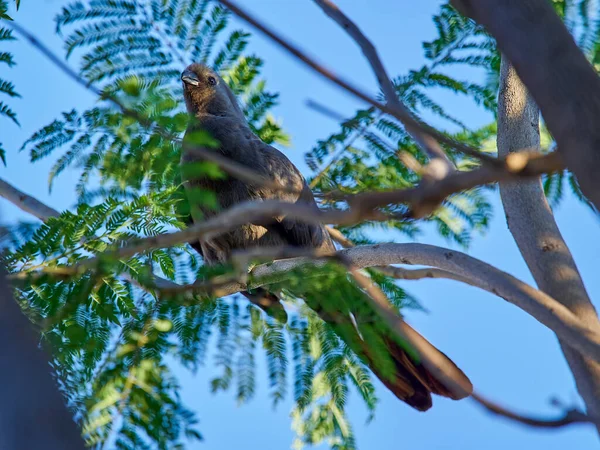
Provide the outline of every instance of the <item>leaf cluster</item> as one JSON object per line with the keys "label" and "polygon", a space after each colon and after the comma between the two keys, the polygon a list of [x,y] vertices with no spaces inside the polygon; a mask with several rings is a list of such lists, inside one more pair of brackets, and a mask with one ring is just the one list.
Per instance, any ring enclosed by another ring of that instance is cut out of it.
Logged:
{"label": "leaf cluster", "polygon": [[[6,0],[0,0],[0,47],[0,66],[5,65],[10,68],[16,64],[14,56],[11,52],[4,49],[5,44],[16,39],[11,29],[4,25],[3,21],[13,21],[12,17],[8,15],[9,5]],[[15,98],[19,98],[20,94],[15,89],[15,85],[9,80],[0,77],[0,118],[11,120],[14,124],[19,125],[16,113],[9,105],[6,101],[6,97]],[[0,158],[6,166],[6,152],[0,141]],[[15,0],[15,4],[17,11],[20,5],[20,0]]]}
{"label": "leaf cluster", "polygon": [[[150,251],[127,259],[100,258],[96,268],[65,277],[64,268],[143,238],[185,228],[190,205],[181,188],[180,139],[190,120],[182,105],[179,73],[191,61],[205,62],[220,72],[237,97],[253,131],[265,142],[286,145],[290,139],[271,112],[279,100],[261,77],[262,58],[248,52],[249,33],[229,28],[229,13],[210,0],[84,0],[68,3],[56,18],[56,31],[64,37],[66,56],[78,61],[81,75],[141,117],[142,122],[101,99],[92,109],[68,111],[32,135],[23,145],[33,162],[54,157],[48,185],[69,168],[78,171],[78,205],[41,225],[23,224],[5,229],[3,259],[10,271],[26,278],[17,291],[18,301],[56,355],[52,366],[90,445],[123,449],[183,449],[189,440],[201,440],[196,413],[186,406],[172,368],[178,364],[193,371],[208,363],[216,370],[209,386],[213,392],[230,391],[241,404],[254,398],[258,382],[258,357],[266,360],[266,383],[274,406],[290,396],[295,401],[292,415],[297,447],[326,443],[334,449],[357,448],[346,410],[351,391],[363,400],[371,419],[378,401],[364,357],[344,329],[322,321],[314,311],[323,307],[352,314],[364,308],[364,295],[338,266],[304,267],[270,289],[282,291],[291,320],[281,325],[238,296],[220,299],[204,295],[159,297],[151,281],[155,275],[182,285],[231,273],[232,267],[205,267],[188,244]],[[437,94],[465,97],[493,115],[500,60],[495,44],[485,31],[444,4],[434,19],[436,37],[423,44],[425,65],[393,79],[396,91],[415,116],[433,122],[455,139],[493,152],[495,125],[470,130],[459,116],[446,109]],[[398,156],[406,152],[422,165],[427,162],[399,122],[372,109],[361,109],[339,124],[339,129],[319,142],[305,157],[315,175],[311,182],[316,192],[380,190],[415,186],[422,176],[406,167]],[[474,232],[486,230],[491,214],[486,189],[480,188],[451,196],[427,220],[443,237],[467,246]],[[591,1],[553,1],[593,63],[597,64],[600,36]],[[342,227],[344,234],[359,244],[373,243],[377,231],[413,239],[424,228],[412,220]],[[375,272],[368,273],[398,309],[421,307],[397,282]],[[375,323],[360,330],[383,373],[391,365]],[[572,176],[566,172],[544,180],[550,198],[560,200],[566,181],[579,193]],[[184,168],[199,176],[220,178],[224,174],[213,164],[204,163]],[[445,148],[459,170],[473,169],[478,162]],[[194,201],[217,209],[213,191],[196,191]],[[215,144],[211,137],[200,132],[192,138],[192,144],[210,149]],[[0,95],[17,96],[11,83],[0,79]],[[0,115],[16,122],[13,111],[0,100]],[[0,21],[0,41],[10,41],[14,36]],[[455,76],[455,68],[465,68],[477,75],[472,77]],[[11,54],[0,53],[0,64],[14,64]],[[8,20],[6,1],[0,0],[1,20]],[[544,146],[551,146],[552,139],[546,132]],[[393,206],[388,211],[402,213],[402,206]]]}

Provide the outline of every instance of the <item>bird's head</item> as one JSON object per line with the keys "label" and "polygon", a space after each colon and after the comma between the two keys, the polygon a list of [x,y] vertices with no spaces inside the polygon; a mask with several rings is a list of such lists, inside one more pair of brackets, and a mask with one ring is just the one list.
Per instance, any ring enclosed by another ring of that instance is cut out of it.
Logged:
{"label": "bird's head", "polygon": [[234,95],[220,76],[214,71],[205,65],[194,63],[189,66],[182,72],[181,77],[183,84],[184,96],[188,112],[196,117],[200,117],[204,115],[225,116],[229,116],[245,120],[243,113],[240,108]]}

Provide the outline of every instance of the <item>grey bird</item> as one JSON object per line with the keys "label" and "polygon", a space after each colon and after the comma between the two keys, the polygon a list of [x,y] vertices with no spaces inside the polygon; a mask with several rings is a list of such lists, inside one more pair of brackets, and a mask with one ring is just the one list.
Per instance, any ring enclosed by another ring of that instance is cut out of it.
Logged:
{"label": "grey bird", "polygon": [[[224,210],[244,201],[274,199],[294,203],[299,202],[317,208],[313,195],[301,173],[283,153],[261,141],[251,130],[233,92],[216,72],[203,64],[192,64],[185,69],[181,76],[185,101],[188,112],[195,118],[187,133],[203,129],[220,143],[219,148],[213,150],[251,169],[257,173],[292,189],[280,190],[250,184],[231,177],[220,179],[201,178],[185,179],[184,184],[188,191],[198,188],[214,191],[220,208]],[[369,366],[375,375],[400,399],[418,410],[425,411],[432,406],[431,393],[457,400],[464,397],[453,393],[422,365],[412,359],[395,340],[387,336],[381,336],[394,363],[395,374],[383,376],[379,371],[369,350],[356,327],[370,321],[354,313],[352,317],[341,314],[335,317],[320,310],[318,305],[308,305],[336,330],[345,329],[344,339]],[[232,252],[266,246],[290,246],[334,251],[334,246],[325,228],[321,225],[309,224],[284,217],[275,217],[260,223],[246,224],[232,231],[209,240],[202,240],[194,246],[202,255],[207,265],[227,262]],[[272,315],[278,315],[285,320],[284,311],[276,295],[263,289],[250,293],[244,293],[249,299]],[[204,220],[219,213],[201,205],[191,210],[194,223]],[[181,161],[185,164],[203,160],[198,154],[188,149],[183,149]],[[445,355],[434,348],[437,354],[453,365],[460,377],[463,385],[471,386],[469,379]]]}

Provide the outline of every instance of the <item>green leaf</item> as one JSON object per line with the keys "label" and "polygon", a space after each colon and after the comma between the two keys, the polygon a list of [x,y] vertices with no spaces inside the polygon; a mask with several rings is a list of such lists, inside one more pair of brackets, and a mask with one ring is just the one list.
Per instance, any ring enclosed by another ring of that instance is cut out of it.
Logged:
{"label": "green leaf", "polygon": [[212,137],[208,131],[202,130],[197,130],[186,133],[184,143],[193,146],[216,148],[219,146],[219,142]]}

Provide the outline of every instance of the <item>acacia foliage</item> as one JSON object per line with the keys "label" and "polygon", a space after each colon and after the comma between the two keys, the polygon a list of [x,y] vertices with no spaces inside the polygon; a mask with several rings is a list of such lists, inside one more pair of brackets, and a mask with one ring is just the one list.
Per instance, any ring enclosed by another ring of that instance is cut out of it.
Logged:
{"label": "acacia foliage", "polygon": [[[16,64],[13,53],[5,45],[15,40],[12,30],[6,26],[3,22],[8,21],[13,21],[12,17],[8,14],[9,8],[9,3],[5,0],[0,0],[0,67],[7,66],[12,67]],[[17,98],[21,96],[16,90],[15,85],[10,81],[0,76],[0,121],[9,120],[15,125],[19,125],[17,115],[8,102],[7,98]],[[6,152],[0,140],[0,158],[5,165],[6,163]],[[20,5],[20,0],[15,0],[14,3],[17,11]]]}
{"label": "acacia foliage", "polygon": [[[33,161],[54,158],[48,186],[69,167],[79,170],[78,205],[41,225],[16,225],[8,237],[4,258],[11,272],[48,271],[47,276],[32,278],[17,290],[19,302],[53,350],[55,372],[90,445],[120,448],[184,448],[189,440],[201,439],[198,414],[187,407],[172,369],[177,365],[193,370],[210,363],[215,373],[209,387],[213,392],[230,391],[240,403],[253,399],[258,380],[257,358],[266,358],[266,377],[273,405],[293,397],[292,423],[297,433],[296,446],[326,442],[334,449],[352,449],[357,446],[345,410],[350,390],[359,394],[372,418],[378,400],[369,370],[334,330],[315,315],[305,303],[325,302],[349,309],[358,307],[361,295],[339,268],[302,269],[281,286],[291,312],[288,324],[277,323],[241,298],[158,297],[149,282],[153,274],[181,284],[230,273],[231,267],[205,268],[197,254],[187,245],[155,250],[124,260],[101,259],[98,267],[74,277],[59,277],[60,268],[124,245],[139,237],[156,235],[185,227],[190,206],[181,188],[179,140],[189,121],[182,107],[179,74],[189,61],[203,61],[218,69],[239,98],[252,129],[267,143],[285,145],[290,138],[269,112],[279,99],[260,77],[262,58],[248,52],[249,33],[230,29],[228,12],[208,0],[88,0],[67,4],[56,18],[56,31],[64,37],[66,57],[79,65],[81,75],[145,119],[141,122],[105,100],[86,111],[70,110],[31,136],[23,145]],[[494,114],[499,58],[494,42],[483,30],[445,4],[434,18],[437,35],[423,45],[426,64],[394,79],[398,95],[416,115],[432,119],[455,138],[489,150],[496,134],[494,125],[472,130],[435,98],[440,89],[464,96]],[[337,189],[348,192],[413,186],[421,179],[398,160],[398,152],[408,152],[424,164],[425,159],[397,121],[368,108],[341,122],[340,129],[317,143],[306,157],[317,193]],[[486,230],[491,212],[484,188],[451,196],[429,219],[442,236],[466,246],[474,231]],[[559,10],[582,34],[579,41],[593,61],[597,58],[598,28],[589,2],[554,2]],[[413,221],[392,221],[381,224],[368,223],[342,229],[359,244],[373,241],[374,230],[403,239],[415,237],[423,227]],[[419,306],[393,279],[371,271],[372,277],[399,309]],[[198,176],[219,177],[224,175],[214,164],[204,163],[192,167]],[[452,74],[457,65],[476,70],[478,82],[464,80]],[[445,149],[460,170],[471,169],[477,162]],[[194,200],[216,208],[214,192],[198,191]],[[563,178],[546,180],[549,193],[559,200]],[[200,133],[194,137],[194,144],[211,147],[211,137]],[[369,342],[376,354],[378,342]]]}

